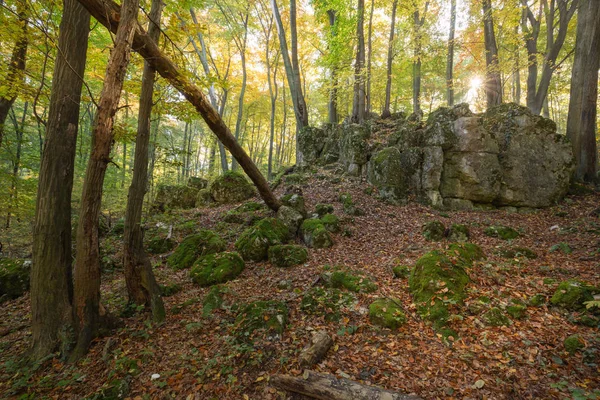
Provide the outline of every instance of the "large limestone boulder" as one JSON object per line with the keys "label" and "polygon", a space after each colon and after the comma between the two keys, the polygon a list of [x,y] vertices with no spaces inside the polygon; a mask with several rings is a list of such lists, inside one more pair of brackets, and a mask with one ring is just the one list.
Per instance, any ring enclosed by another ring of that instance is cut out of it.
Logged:
{"label": "large limestone boulder", "polygon": [[372,156],[368,166],[368,178],[369,182],[378,188],[380,197],[388,200],[393,203],[401,203],[405,202],[410,192],[416,192],[421,184],[421,175],[422,153],[419,148],[412,148],[402,151],[395,147],[387,147]]}
{"label": "large limestone boulder", "polygon": [[154,201],[153,208],[159,211],[164,211],[170,209],[187,209],[195,207],[198,189],[190,186],[182,185],[159,185],[156,194]]}
{"label": "large limestone boulder", "polygon": [[255,192],[254,188],[242,174],[237,172],[229,171],[218,177],[210,186],[210,192],[212,199],[218,203],[234,203],[246,200],[255,195]]}
{"label": "large limestone boulder", "polygon": [[298,157],[297,164],[300,166],[312,165],[317,161],[320,156],[325,144],[326,132],[324,129],[313,127],[303,127],[298,133],[297,139],[298,141]]}
{"label": "large limestone boulder", "polygon": [[358,176],[362,174],[363,166],[368,162],[368,145],[367,141],[370,135],[366,127],[356,124],[351,124],[345,127],[340,140],[340,161],[347,170],[348,174],[351,175]]}

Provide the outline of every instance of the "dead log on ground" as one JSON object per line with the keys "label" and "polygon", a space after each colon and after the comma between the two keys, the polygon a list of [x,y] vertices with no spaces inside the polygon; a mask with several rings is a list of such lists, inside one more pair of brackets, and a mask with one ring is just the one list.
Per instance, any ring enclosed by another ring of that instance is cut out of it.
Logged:
{"label": "dead log on ground", "polygon": [[324,357],[329,349],[333,345],[333,341],[326,331],[323,330],[318,332],[314,333],[308,346],[303,349],[300,355],[300,365],[304,367],[309,367],[321,361]]}

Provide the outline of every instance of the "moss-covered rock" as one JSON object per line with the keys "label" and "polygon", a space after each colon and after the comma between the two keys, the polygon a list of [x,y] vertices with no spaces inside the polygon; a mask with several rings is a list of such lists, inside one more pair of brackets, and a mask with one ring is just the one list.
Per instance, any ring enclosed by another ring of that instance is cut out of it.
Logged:
{"label": "moss-covered rock", "polygon": [[160,284],[160,288],[161,296],[165,297],[169,297],[174,295],[180,292],[182,289],[181,285],[180,285],[176,283],[171,283],[173,284],[161,285]]}
{"label": "moss-covered rock", "polygon": [[493,307],[485,313],[483,314],[482,318],[485,323],[490,326],[509,326],[511,322],[509,318],[497,307]]}
{"label": "moss-covered rock", "polygon": [[374,301],[369,307],[369,315],[370,321],[374,324],[394,330],[406,323],[406,317],[402,309],[399,304],[400,304],[399,299],[381,298]]}
{"label": "moss-covered rock", "polygon": [[341,230],[340,225],[340,221],[338,217],[333,214],[326,214],[321,217],[321,221],[326,229],[330,232],[335,233],[339,232]]}
{"label": "moss-covered rock", "polygon": [[241,274],[245,267],[245,263],[239,254],[235,252],[225,252],[216,254],[210,254],[200,258],[195,262],[190,271],[190,277],[194,282],[203,287],[209,286],[226,282],[234,279]]}
{"label": "moss-covered rock", "polygon": [[196,196],[195,205],[197,208],[206,207],[210,205],[214,201],[211,194],[210,190],[207,188],[199,190],[198,191]]}
{"label": "moss-covered rock", "polygon": [[424,237],[428,240],[433,241],[439,241],[443,239],[445,235],[445,227],[443,223],[439,221],[429,221],[423,225],[422,229],[422,233]]}
{"label": "moss-covered rock", "polygon": [[253,336],[263,332],[269,337],[280,336],[283,332],[288,322],[288,308],[284,303],[277,301],[257,301],[244,306],[236,318],[235,324],[234,333],[240,340],[244,341],[251,340]]}
{"label": "moss-covered rock", "polygon": [[396,278],[407,278],[410,274],[410,270],[409,266],[403,265],[398,265],[394,267],[393,268],[393,273]]}
{"label": "moss-covered rock", "polygon": [[550,301],[554,305],[573,311],[577,311],[585,308],[585,302],[593,300],[593,287],[590,286],[582,282],[575,280],[568,280],[560,283]]}
{"label": "moss-covered rock", "polygon": [[146,241],[146,247],[147,251],[151,254],[163,254],[168,252],[172,250],[175,246],[175,241],[171,238],[164,237],[160,235],[155,236],[151,237]]}
{"label": "moss-covered rock", "polygon": [[452,224],[449,231],[448,236],[448,240],[452,242],[466,242],[470,239],[470,234],[469,230],[467,226],[462,224]]}
{"label": "moss-covered rock", "polygon": [[356,206],[350,193],[342,193],[339,197],[339,201],[342,203],[344,212],[349,215],[360,216],[360,215],[364,215],[364,211]]}
{"label": "moss-covered rock", "polygon": [[285,224],[288,228],[291,235],[295,236],[304,218],[302,214],[298,211],[293,208],[288,206],[282,205],[277,212],[277,218]]}
{"label": "moss-covered rock", "polygon": [[208,187],[208,180],[201,177],[197,177],[191,176],[193,177],[189,177],[187,185],[194,188],[199,190],[204,189]]}
{"label": "moss-covered rock", "polygon": [[536,259],[537,255],[534,251],[528,248],[524,247],[513,247],[511,248],[500,249],[498,252],[502,257],[507,258],[520,258],[524,257],[530,259]]}
{"label": "moss-covered rock", "polygon": [[287,242],[289,238],[289,229],[283,222],[275,218],[265,218],[243,232],[236,242],[235,247],[245,260],[258,261],[266,260],[268,256],[268,251],[269,247]]}
{"label": "moss-covered rock", "polygon": [[585,348],[585,342],[581,336],[581,335],[576,334],[570,336],[565,339],[563,344],[564,344],[565,349],[568,353],[573,354],[580,350]]}
{"label": "moss-covered rock", "polygon": [[163,212],[170,209],[187,209],[195,207],[198,190],[192,187],[184,185],[174,185],[170,186],[164,185],[159,185],[156,194],[152,209]]}
{"label": "moss-covered rock", "polygon": [[287,268],[293,266],[302,264],[307,261],[308,255],[306,248],[296,245],[275,245],[268,248],[268,260],[275,266],[283,268]]}
{"label": "moss-covered rock", "polygon": [[547,300],[546,296],[538,293],[534,295],[529,298],[529,305],[536,307],[539,307],[545,304]]}
{"label": "moss-covered rock", "polygon": [[371,293],[377,290],[378,286],[366,275],[361,271],[346,269],[348,268],[335,267],[331,273],[327,272],[322,276],[324,281],[327,286],[335,288],[344,288],[350,291],[358,293]]}
{"label": "moss-covered rock", "polygon": [[315,207],[315,213],[317,214],[319,218],[327,214],[330,214],[334,212],[334,206],[330,204],[318,203]]}
{"label": "moss-covered rock", "polygon": [[30,267],[31,263],[21,260],[4,258],[0,258],[0,297],[7,295],[8,298],[16,298],[24,294],[29,289]]}
{"label": "moss-covered rock", "polygon": [[527,307],[523,305],[517,304],[509,306],[506,309],[506,313],[510,315],[512,318],[517,319],[522,319],[526,314]]}
{"label": "moss-covered rock", "polygon": [[304,175],[300,173],[291,173],[283,176],[283,180],[286,185],[302,185],[306,183],[308,178]]}
{"label": "moss-covered rock", "polygon": [[573,251],[571,247],[568,243],[564,242],[562,242],[552,246],[550,249],[550,252],[560,252],[564,254],[571,254]]}
{"label": "moss-covered rock", "polygon": [[336,288],[330,288],[314,287],[306,291],[301,302],[301,310],[309,314],[316,315],[320,315],[324,316],[325,321],[331,322],[340,320],[343,311],[350,307],[356,300],[355,296],[349,293]]}
{"label": "moss-covered rock", "polygon": [[215,310],[222,308],[224,301],[223,294],[229,293],[229,289],[224,285],[213,285],[202,301],[203,306],[203,316],[207,316],[211,314]]}
{"label": "moss-covered rock", "polygon": [[300,230],[304,242],[308,247],[317,248],[327,248],[333,246],[334,242],[329,232],[325,227],[324,223],[319,219],[308,219],[303,221]]}
{"label": "moss-covered rock", "polygon": [[473,243],[454,243],[449,245],[447,253],[454,258],[458,257],[457,262],[461,263],[465,267],[469,267],[474,262],[486,259],[486,257],[481,247]]}
{"label": "moss-covered rock", "polygon": [[191,267],[196,260],[201,257],[206,255],[218,253],[224,251],[226,247],[226,243],[215,233],[209,230],[201,230],[199,233],[186,237],[179,245],[171,256],[167,260],[168,264],[173,268],[178,270]]}
{"label": "moss-covered rock", "polygon": [[286,195],[281,198],[282,204],[292,208],[299,212],[305,218],[307,214],[304,197],[298,194],[291,193]]}
{"label": "moss-covered rock", "polygon": [[232,171],[228,171],[216,179],[210,186],[210,194],[215,201],[219,203],[233,203],[245,200],[255,195],[254,187],[249,183],[243,174]]}
{"label": "moss-covered rock", "polygon": [[484,234],[491,237],[496,237],[505,240],[510,240],[515,239],[520,236],[519,232],[514,229],[513,228],[501,225],[493,225],[485,229]]}

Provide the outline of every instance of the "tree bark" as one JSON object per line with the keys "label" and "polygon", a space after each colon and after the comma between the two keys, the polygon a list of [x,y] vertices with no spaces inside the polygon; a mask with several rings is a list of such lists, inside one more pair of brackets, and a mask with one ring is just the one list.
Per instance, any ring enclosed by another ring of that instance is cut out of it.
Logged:
{"label": "tree bark", "polygon": [[59,51],[55,61],[45,143],[40,168],[33,233],[33,257],[30,288],[31,296],[32,339],[31,358],[37,361],[59,349],[63,354],[70,350],[72,326],[72,313],[71,304],[73,291],[72,280],[71,200],[83,73],[85,68],[90,20],[90,13],[75,0],[65,0],[59,31],[58,45]]}
{"label": "tree bark", "polygon": [[[144,197],[148,189],[148,172],[149,144],[155,71],[148,62],[144,60],[141,91],[139,102],[138,121],[132,182],[129,188],[127,206],[125,215],[123,261],[126,284],[130,303],[147,307],[151,310],[154,322],[162,322],[165,317],[165,308],[161,297],[160,288],[156,281],[149,258],[143,247],[143,234],[141,223]],[[158,42],[160,31],[159,25],[163,6],[163,0],[153,0],[149,17],[148,37],[154,42]]]}
{"label": "tree bark", "polygon": [[494,30],[492,11],[491,0],[482,0],[485,50],[486,60],[486,81],[484,86],[487,102],[487,108],[497,105],[502,103],[502,85],[499,66],[498,50]]}
{"label": "tree bark", "polygon": [[421,58],[422,48],[422,33],[421,31],[424,24],[429,4],[429,1],[426,2],[422,15],[415,0],[413,0],[413,5],[414,9],[413,14],[414,55],[413,64],[412,82],[413,96],[413,113],[421,113],[421,102],[420,98],[421,92],[421,70],[422,62]]}
{"label": "tree bark", "polygon": [[333,340],[325,330],[323,330],[314,333],[309,344],[303,349],[299,357],[299,364],[304,367],[309,367],[321,361],[333,344]]}
{"label": "tree bark", "polygon": [[28,23],[27,16],[27,3],[24,1],[17,1],[17,7],[18,23],[20,27],[19,35],[16,40],[8,67],[8,73],[4,84],[8,86],[6,94],[0,96],[0,148],[2,144],[4,131],[4,125],[8,116],[9,111],[17,98],[23,82],[26,62],[26,56],[28,44],[27,27]]}
{"label": "tree bark", "polygon": [[[242,85],[238,100],[238,113],[236,121],[235,134],[236,141],[240,141],[241,125],[243,119],[244,103],[244,98],[246,89],[247,79],[246,56],[246,51],[248,28],[248,22],[249,12],[247,12],[243,18],[243,39],[236,40],[236,42],[240,55],[242,67]],[[237,170],[237,163],[234,157],[232,160],[232,170]]]}
{"label": "tree bark", "polygon": [[[215,135],[237,160],[242,168],[255,185],[266,204],[273,210],[277,210],[281,204],[270,189],[267,181],[239,144],[216,110],[212,108],[201,89],[195,85],[191,81],[185,74],[181,72],[173,62],[161,52],[157,45],[151,41],[144,30],[138,26],[134,38],[133,49],[148,61],[160,75],[176,88],[197,110]],[[111,0],[79,0],[101,24],[111,30],[116,30],[119,6]]]}
{"label": "tree bark", "polygon": [[569,107],[567,123],[567,135],[571,140],[576,163],[575,179],[594,183],[597,179],[597,153],[596,134],[597,128],[596,124],[598,92],[598,70],[600,66],[600,30],[598,26],[598,20],[600,20],[600,2],[593,0],[583,0],[579,9],[577,27],[575,57],[572,72]]}
{"label": "tree bark", "polygon": [[394,47],[395,23],[398,0],[394,0],[392,8],[392,12],[390,29],[389,38],[387,60],[387,77],[386,84],[385,101],[384,106],[381,117],[384,118],[388,118],[391,116],[390,107],[391,98],[392,76],[392,70],[394,54],[393,55]]}
{"label": "tree bark", "polygon": [[17,201],[18,197],[18,175],[21,163],[21,158],[26,117],[29,103],[25,100],[21,121],[18,122],[13,108],[13,113],[12,117],[15,130],[16,142],[16,149],[13,161],[12,179],[9,197],[6,224],[6,229],[10,228],[13,203]]}
{"label": "tree bark", "polygon": [[276,387],[293,392],[302,394],[317,399],[328,400],[420,400],[418,396],[402,394],[397,392],[390,391],[373,386],[366,385],[343,378],[338,378],[332,375],[314,372],[306,370],[303,377],[294,377],[286,375],[276,375],[270,378],[270,384]]}
{"label": "tree bark", "polygon": [[110,152],[114,137],[113,133],[114,117],[117,110],[125,77],[131,54],[131,47],[136,29],[139,0],[123,0],[114,45],[109,58],[104,79],[104,83],[98,105],[98,109],[92,139],[92,146],[83,186],[80,214],[77,234],[76,257],[74,276],[74,316],[78,337],[76,346],[71,356],[71,360],[76,361],[86,354],[92,340],[97,334],[100,324],[100,267],[98,225],[105,173],[110,160]]}
{"label": "tree bark", "polygon": [[290,0],[290,25],[291,47],[291,57],[294,80],[294,84],[297,89],[296,95],[298,96],[298,107],[301,114],[302,124],[300,128],[308,126],[308,109],[306,104],[304,95],[305,93],[302,89],[302,81],[300,76],[300,72],[298,54],[297,26],[296,17],[297,12],[296,7],[296,0]]}
{"label": "tree bark", "polygon": [[371,104],[371,80],[372,58],[372,28],[373,22],[374,4],[374,0],[371,0],[370,14],[369,18],[368,31],[368,37],[367,41],[368,45],[367,64],[366,79],[366,113],[368,114],[372,111]]}
{"label": "tree bark", "polygon": [[364,75],[365,57],[364,26],[364,0],[358,0],[357,17],[357,48],[355,64],[354,89],[353,96],[353,107],[351,120],[355,123],[362,123],[365,118],[365,107],[366,103],[365,94],[365,79]]}
{"label": "tree bark", "polygon": [[454,53],[455,29],[456,21],[456,0],[451,0],[450,21],[450,27],[448,41],[448,49],[446,69],[447,100],[447,102],[450,107],[454,105],[454,85],[453,81]]}
{"label": "tree bark", "polygon": [[[338,84],[337,69],[337,63],[331,67],[331,88],[329,93],[328,112],[328,119],[330,124],[334,125],[338,124],[337,97]],[[332,9],[327,11],[329,22],[330,31],[332,39],[336,37],[336,17],[336,11]]]}

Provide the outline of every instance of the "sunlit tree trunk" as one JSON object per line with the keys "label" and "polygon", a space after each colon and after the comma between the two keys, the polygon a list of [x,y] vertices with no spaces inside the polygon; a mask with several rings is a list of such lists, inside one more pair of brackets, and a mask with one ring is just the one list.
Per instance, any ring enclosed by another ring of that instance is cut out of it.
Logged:
{"label": "sunlit tree trunk", "polygon": [[392,70],[394,54],[394,41],[395,29],[396,15],[398,0],[394,0],[392,7],[392,12],[390,28],[388,47],[387,62],[387,77],[386,84],[385,101],[384,106],[381,117],[384,118],[388,118],[391,116],[390,107],[391,96],[392,78]]}
{"label": "sunlit tree trunk", "polygon": [[[331,87],[329,92],[328,113],[328,117],[329,123],[333,125],[337,125],[339,120],[338,115],[337,107],[338,95],[337,96],[338,88],[338,79],[337,62],[336,65],[332,65],[331,70]],[[336,37],[336,29],[337,31],[336,22],[336,11],[331,9],[327,11],[329,23],[330,30],[332,39]]]}
{"label": "sunlit tree trunk", "polygon": [[502,85],[499,66],[498,50],[495,37],[492,13],[491,0],[482,0],[485,50],[486,60],[486,81],[484,85],[488,108],[502,103]]}
{"label": "sunlit tree trunk", "polygon": [[450,27],[448,41],[448,48],[446,68],[446,81],[447,89],[446,93],[447,97],[447,102],[448,106],[454,106],[454,83],[453,79],[454,57],[455,26],[456,24],[456,0],[451,0],[450,21]]}
{"label": "sunlit tree trunk", "polygon": [[[244,102],[247,80],[246,55],[246,51],[248,27],[248,19],[249,15],[247,12],[244,18],[243,16],[243,39],[237,39],[236,42],[240,55],[242,67],[242,81],[241,90],[238,99],[238,111],[235,130],[235,137],[239,142],[241,131],[241,125],[243,118]],[[237,163],[234,157],[232,160],[232,170],[237,170]]]}
{"label": "sunlit tree trunk", "polygon": [[357,49],[355,62],[354,81],[353,104],[351,121],[355,123],[362,123],[365,118],[365,109],[366,101],[364,69],[365,63],[364,21],[364,0],[358,0],[357,17]]}
{"label": "sunlit tree trunk", "polygon": [[374,0],[371,0],[370,12],[368,28],[368,41],[367,39],[368,47],[367,61],[366,82],[366,112],[368,115],[371,111],[371,105],[372,101],[371,96],[371,84],[372,50],[372,39],[374,4]]}
{"label": "sunlit tree trunk", "polygon": [[413,0],[413,47],[414,45],[412,80],[413,104],[413,112],[417,113],[421,112],[421,70],[422,62],[421,58],[422,54],[422,30],[430,1],[425,2],[424,10],[422,14],[420,13],[417,2]]}

